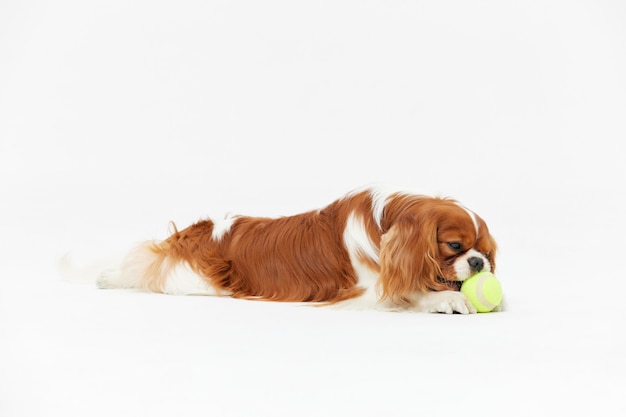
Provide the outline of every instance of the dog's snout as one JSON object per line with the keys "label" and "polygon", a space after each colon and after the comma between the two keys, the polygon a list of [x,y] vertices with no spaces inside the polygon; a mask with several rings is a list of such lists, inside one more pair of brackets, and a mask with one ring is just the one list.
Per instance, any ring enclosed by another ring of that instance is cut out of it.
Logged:
{"label": "dog's snout", "polygon": [[484,267],[484,260],[478,257],[470,257],[468,260],[470,267],[473,271],[478,272],[482,271]]}

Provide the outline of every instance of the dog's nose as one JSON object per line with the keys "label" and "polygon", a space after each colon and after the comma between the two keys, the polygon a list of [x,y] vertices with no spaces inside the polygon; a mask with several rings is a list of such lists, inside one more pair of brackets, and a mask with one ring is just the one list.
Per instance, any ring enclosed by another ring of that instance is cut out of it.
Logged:
{"label": "dog's nose", "polygon": [[470,257],[468,260],[471,269],[477,272],[478,272],[482,271],[484,267],[484,260],[478,257]]}

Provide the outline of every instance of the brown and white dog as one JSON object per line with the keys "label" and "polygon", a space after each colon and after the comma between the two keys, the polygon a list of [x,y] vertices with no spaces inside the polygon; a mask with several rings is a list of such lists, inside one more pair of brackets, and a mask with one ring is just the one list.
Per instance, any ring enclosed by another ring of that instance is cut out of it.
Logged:
{"label": "brown and white dog", "polygon": [[176,230],[164,241],[143,243],[129,253],[118,269],[105,271],[97,280],[100,288],[134,288],[169,294],[190,295],[208,295],[290,302],[314,302],[350,307],[466,314],[477,312],[465,296],[458,291],[461,282],[479,271],[494,271],[496,246],[486,224],[478,215],[451,199],[373,188],[352,192],[322,209],[282,218],[266,218],[242,216],[228,216],[220,221],[206,220],[200,221],[180,231]]}

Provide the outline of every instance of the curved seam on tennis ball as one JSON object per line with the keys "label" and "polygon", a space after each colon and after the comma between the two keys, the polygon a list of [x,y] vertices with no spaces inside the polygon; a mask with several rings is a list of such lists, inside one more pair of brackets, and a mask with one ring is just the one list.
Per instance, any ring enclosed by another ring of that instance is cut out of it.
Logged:
{"label": "curved seam on tennis ball", "polygon": [[477,283],[476,291],[476,295],[481,304],[487,308],[492,309],[496,307],[497,306],[490,302],[485,298],[483,291],[483,285],[486,280],[489,277],[486,275],[480,277]]}

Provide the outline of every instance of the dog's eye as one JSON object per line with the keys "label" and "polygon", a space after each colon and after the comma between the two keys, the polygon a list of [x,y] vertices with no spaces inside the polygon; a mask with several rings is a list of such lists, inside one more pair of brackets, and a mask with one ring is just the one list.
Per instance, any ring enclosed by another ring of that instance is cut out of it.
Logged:
{"label": "dog's eye", "polygon": [[456,251],[461,250],[462,246],[463,245],[459,242],[449,242],[447,243],[450,248]]}

